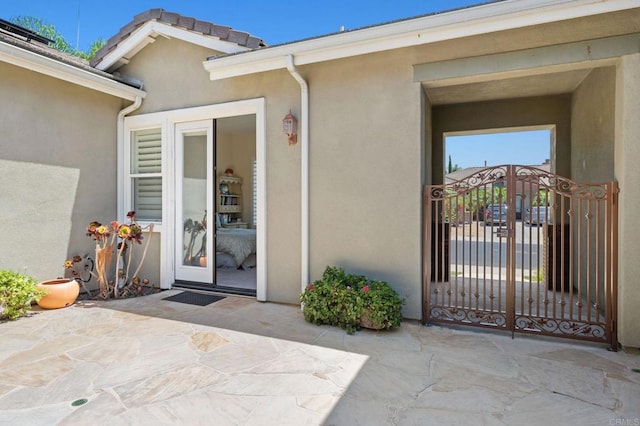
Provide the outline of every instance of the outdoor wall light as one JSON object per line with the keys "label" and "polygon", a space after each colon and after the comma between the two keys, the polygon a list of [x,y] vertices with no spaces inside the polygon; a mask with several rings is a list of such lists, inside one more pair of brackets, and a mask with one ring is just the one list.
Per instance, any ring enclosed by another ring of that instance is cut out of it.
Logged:
{"label": "outdoor wall light", "polygon": [[282,119],[282,129],[283,133],[287,134],[288,140],[289,145],[293,145],[297,143],[297,121],[296,117],[292,115],[291,111]]}

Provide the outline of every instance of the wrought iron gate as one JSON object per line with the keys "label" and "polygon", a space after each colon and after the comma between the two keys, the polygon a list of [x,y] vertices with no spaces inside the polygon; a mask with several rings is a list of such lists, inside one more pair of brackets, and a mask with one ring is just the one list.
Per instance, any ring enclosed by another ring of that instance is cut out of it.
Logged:
{"label": "wrought iron gate", "polygon": [[616,183],[596,184],[578,183],[534,167],[508,165],[486,168],[463,179],[424,187],[424,256],[423,321],[468,325],[602,342],[617,350],[616,322],[617,302],[617,200],[618,188]]}

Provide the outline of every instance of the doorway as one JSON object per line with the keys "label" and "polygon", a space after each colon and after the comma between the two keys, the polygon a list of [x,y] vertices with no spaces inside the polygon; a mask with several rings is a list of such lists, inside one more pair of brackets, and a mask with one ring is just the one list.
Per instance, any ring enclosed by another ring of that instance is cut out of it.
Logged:
{"label": "doorway", "polygon": [[175,286],[229,293],[256,296],[258,277],[257,222],[258,214],[256,132],[256,114],[241,115],[175,124],[176,167],[175,260]]}

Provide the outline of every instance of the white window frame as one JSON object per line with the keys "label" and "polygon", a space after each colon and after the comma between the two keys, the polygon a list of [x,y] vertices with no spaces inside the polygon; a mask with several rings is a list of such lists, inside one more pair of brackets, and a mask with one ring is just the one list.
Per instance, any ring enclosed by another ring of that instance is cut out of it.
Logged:
{"label": "white window frame", "polygon": [[[175,281],[175,259],[174,252],[176,228],[175,223],[175,131],[177,123],[214,119],[244,115],[255,115],[256,123],[257,203],[257,221],[259,225],[256,232],[257,264],[257,301],[267,301],[267,231],[266,208],[267,197],[266,166],[266,103],[264,97],[198,107],[129,116],[124,118],[124,136],[119,142],[119,152],[124,154],[118,160],[118,174],[120,182],[118,190],[118,217],[121,222],[133,205],[130,175],[131,131],[161,127],[162,170],[161,174],[163,193],[162,222],[154,223],[154,231],[159,231],[161,240],[160,257],[160,287],[168,290]],[[147,225],[141,221],[141,225]]]}
{"label": "white window frame", "polygon": [[[123,207],[118,209],[118,221],[123,222],[127,212],[135,210],[134,201],[133,179],[143,177],[160,177],[162,180],[162,193],[164,199],[165,189],[164,183],[165,179],[165,169],[166,165],[164,160],[165,156],[166,135],[165,130],[160,123],[148,124],[141,123],[141,126],[128,128],[125,127],[123,160],[124,164],[123,171]],[[137,174],[131,173],[132,165],[132,134],[138,131],[151,130],[160,129],[161,145],[161,153],[162,157],[161,164],[161,170],[159,173]],[[154,224],[154,231],[161,231],[162,220],[156,221],[137,220],[141,226],[146,226],[152,223]],[[164,215],[164,207],[162,212]]]}

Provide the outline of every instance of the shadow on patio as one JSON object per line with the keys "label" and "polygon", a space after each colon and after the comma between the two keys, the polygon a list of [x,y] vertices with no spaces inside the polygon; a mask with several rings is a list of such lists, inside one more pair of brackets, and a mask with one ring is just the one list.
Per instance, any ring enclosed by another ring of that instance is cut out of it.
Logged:
{"label": "shadow on patio", "polygon": [[[0,324],[3,343],[0,347],[0,423],[33,424],[78,424],[95,423],[124,424],[370,424],[451,424],[455,423],[522,424],[576,423],[607,424],[613,419],[640,419],[640,375],[632,370],[640,367],[638,354],[606,352],[602,345],[580,344],[521,336],[514,340],[505,335],[425,326],[407,320],[399,330],[390,332],[361,331],[352,336],[335,327],[319,327],[305,322],[299,307],[231,297],[203,307],[161,300],[178,292],[173,290],[142,298],[104,302],[83,302],[66,309],[41,312],[15,322]],[[70,403],[83,397],[89,402],[76,408]]]}

